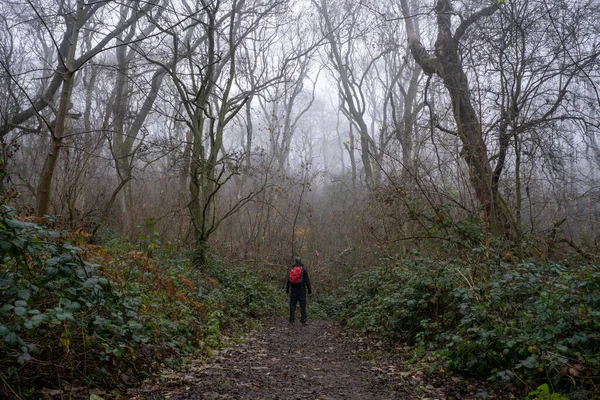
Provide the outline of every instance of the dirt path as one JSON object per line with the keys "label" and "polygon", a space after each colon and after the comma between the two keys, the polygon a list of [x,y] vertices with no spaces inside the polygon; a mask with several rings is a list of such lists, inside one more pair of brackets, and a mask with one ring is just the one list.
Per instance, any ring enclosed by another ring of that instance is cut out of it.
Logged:
{"label": "dirt path", "polygon": [[455,378],[442,378],[427,374],[406,362],[408,357],[397,351],[391,353],[383,350],[380,345],[343,330],[340,326],[329,322],[313,321],[307,326],[289,326],[284,319],[275,321],[258,336],[224,350],[207,363],[194,362],[183,372],[164,373],[160,385],[150,386],[130,392],[134,399],[211,399],[337,399],[464,399],[475,398],[475,387]]}

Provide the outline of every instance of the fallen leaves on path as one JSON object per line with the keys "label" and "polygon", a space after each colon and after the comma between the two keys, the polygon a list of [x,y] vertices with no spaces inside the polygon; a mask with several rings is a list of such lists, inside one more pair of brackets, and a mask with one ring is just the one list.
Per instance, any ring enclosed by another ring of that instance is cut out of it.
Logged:
{"label": "fallen leaves on path", "polygon": [[[440,373],[427,373],[423,369],[424,365],[409,363],[410,357],[409,348],[386,349],[381,342],[375,343],[343,329],[338,325],[330,322],[314,321],[309,326],[289,325],[285,320],[273,321],[271,327],[258,334],[219,352],[208,360],[193,361],[184,371],[164,371],[156,382],[129,391],[131,399],[140,400],[171,399],[195,399],[218,400],[225,399],[319,399],[323,400],[344,399],[474,399],[480,389],[477,385],[455,377],[448,377]],[[508,398],[492,396],[488,398]]]}

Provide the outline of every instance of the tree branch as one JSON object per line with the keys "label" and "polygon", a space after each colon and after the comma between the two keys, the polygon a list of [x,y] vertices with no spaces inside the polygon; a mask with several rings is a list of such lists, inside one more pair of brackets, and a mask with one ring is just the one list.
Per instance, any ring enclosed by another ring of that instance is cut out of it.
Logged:
{"label": "tree branch", "polygon": [[454,39],[458,42],[466,32],[469,27],[483,17],[491,16],[499,9],[499,5],[496,3],[492,5],[478,11],[468,17],[467,19],[463,20],[459,27],[457,29],[454,35]]}

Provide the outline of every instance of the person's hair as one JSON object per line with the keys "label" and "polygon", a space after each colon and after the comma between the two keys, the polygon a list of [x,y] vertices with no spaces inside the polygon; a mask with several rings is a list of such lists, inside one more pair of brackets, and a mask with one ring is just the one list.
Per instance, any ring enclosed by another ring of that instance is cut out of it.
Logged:
{"label": "person's hair", "polygon": [[295,258],[295,263],[297,264],[301,264],[302,260],[301,261],[301,257],[297,256]]}

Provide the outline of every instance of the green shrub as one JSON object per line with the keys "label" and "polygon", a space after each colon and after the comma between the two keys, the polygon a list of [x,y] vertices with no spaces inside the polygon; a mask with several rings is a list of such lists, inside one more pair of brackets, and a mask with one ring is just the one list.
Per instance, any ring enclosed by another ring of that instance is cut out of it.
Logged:
{"label": "green shrub", "polygon": [[[118,388],[120,384],[129,385],[162,365],[174,365],[185,361],[187,357],[198,351],[210,353],[212,348],[220,348],[223,330],[237,326],[248,319],[276,312],[283,305],[281,291],[277,292],[248,269],[226,267],[215,261],[203,271],[193,268],[185,253],[162,245],[149,219],[146,224],[148,233],[136,247],[119,239],[112,239],[107,247],[83,245],[83,234],[59,234],[37,224],[18,220],[11,209],[1,206],[0,214],[0,360],[2,379],[23,393],[32,388],[63,386],[67,383]],[[39,398],[33,391],[32,398]]]}
{"label": "green shrub", "polygon": [[597,265],[569,269],[558,265],[523,264],[515,266],[503,264],[498,266],[486,285],[480,284],[472,288],[458,288],[454,291],[455,306],[460,312],[460,323],[446,344],[444,354],[448,361],[450,369],[481,376],[488,376],[491,370],[492,377],[499,380],[535,382],[550,380],[554,387],[571,389],[573,381],[587,387],[600,372],[599,358],[600,354],[600,270]]}
{"label": "green shrub", "polygon": [[310,319],[338,320],[341,314],[343,303],[338,297],[317,293],[308,299],[308,311]]}
{"label": "green shrub", "polygon": [[270,315],[278,312],[281,305],[281,292],[277,290],[259,277],[249,268],[234,266],[225,266],[219,262],[214,262],[205,267],[204,273],[208,278],[214,280],[204,298],[215,307],[221,308],[224,314],[225,327],[231,328],[248,319]]}
{"label": "green shrub", "polygon": [[422,340],[434,337],[444,326],[454,323],[454,314],[448,308],[449,303],[448,299],[454,286],[455,275],[451,263],[440,263],[424,258],[400,261],[395,264],[367,271],[349,285],[348,294],[345,298],[345,307],[341,314],[343,320],[349,325],[368,333],[373,333],[393,339],[401,339],[413,343],[418,339]]}
{"label": "green shrub", "polygon": [[569,267],[551,264],[527,264],[511,265],[500,262],[478,268],[491,271],[485,279],[474,279],[460,261],[435,262],[427,259],[402,260],[393,265],[380,267],[367,272],[350,285],[342,316],[350,326],[396,340],[405,340],[419,345],[419,349],[435,350],[446,359],[449,370],[500,382],[525,383],[531,388],[547,381],[555,389],[571,393],[581,390],[588,390],[585,396],[598,395],[593,382],[600,372],[600,266]]}
{"label": "green shrub", "polygon": [[558,393],[551,393],[548,384],[542,384],[536,390],[529,392],[529,398],[533,400],[569,400],[568,398]]}
{"label": "green shrub", "polygon": [[[84,382],[90,385],[118,385],[121,378],[126,377],[129,382],[163,363],[173,363],[202,346],[204,320],[208,319],[191,281],[178,273],[177,268],[161,265],[138,252],[116,255],[110,254],[98,246],[90,246],[85,250],[67,243],[66,237],[36,224],[17,220],[11,208],[1,207],[0,212],[0,248],[2,259],[0,267],[0,363],[3,367],[0,372],[4,381],[24,387],[58,386],[57,376],[66,381]],[[97,263],[87,262],[87,258],[94,258]]]}

